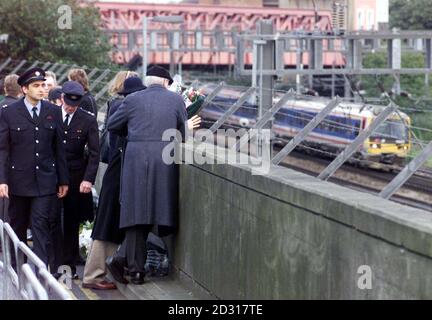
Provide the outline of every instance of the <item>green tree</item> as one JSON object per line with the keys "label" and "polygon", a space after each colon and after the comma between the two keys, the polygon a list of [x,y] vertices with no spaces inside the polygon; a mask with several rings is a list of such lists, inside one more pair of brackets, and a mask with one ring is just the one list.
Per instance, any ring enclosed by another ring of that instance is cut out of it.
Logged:
{"label": "green tree", "polygon": [[[9,34],[9,40],[6,49],[2,51],[3,57],[10,56],[15,59],[26,59],[30,61],[35,60],[94,66],[102,66],[109,63],[108,53],[110,49],[109,43],[101,28],[101,21],[98,9],[90,5],[81,6],[79,0],[9,0],[0,2],[0,34],[4,33]],[[71,28],[60,28],[59,22],[64,16],[64,12],[58,9],[65,5],[69,6],[71,14]]]}
{"label": "green tree", "polygon": [[390,0],[390,23],[391,27],[399,28],[405,30],[415,30],[432,29],[432,8],[430,0]]}
{"label": "green tree", "polygon": [[[420,75],[401,75],[400,80],[401,90],[409,93],[412,97],[394,95],[392,97],[401,109],[410,116],[413,126],[420,128],[426,128],[427,130],[414,129],[416,136],[421,139],[427,141],[432,140],[432,134],[429,130],[432,129],[431,125],[432,121],[432,107],[430,99],[419,100],[419,98],[425,95],[425,89],[424,76]],[[366,93],[366,97],[378,97],[382,93],[382,89],[390,93],[396,80],[391,76],[363,76],[361,79],[362,88]],[[365,68],[385,68],[387,64],[387,55],[384,51],[377,53],[370,53],[363,59],[363,64]],[[410,52],[406,52],[402,54],[402,67],[409,68],[424,68],[424,58],[422,53]],[[430,93],[431,88],[428,88]]]}

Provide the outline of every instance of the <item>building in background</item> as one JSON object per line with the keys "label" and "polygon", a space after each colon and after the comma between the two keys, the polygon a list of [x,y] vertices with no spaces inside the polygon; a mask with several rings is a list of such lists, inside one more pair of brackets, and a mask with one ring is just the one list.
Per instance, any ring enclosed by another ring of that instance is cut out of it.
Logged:
{"label": "building in background", "polygon": [[389,20],[389,0],[152,0],[100,0],[96,2],[131,3],[139,3],[170,4],[199,5],[233,7],[268,8],[296,9],[303,10],[312,10],[318,12],[327,11],[331,12],[333,29],[339,31],[353,31],[357,30],[374,31],[380,30],[387,28]]}
{"label": "building in background", "polygon": [[[375,30],[388,23],[389,0],[182,0],[165,1],[161,0],[148,1],[140,0],[104,0],[92,1],[99,8],[102,19],[102,25],[109,36],[113,47],[113,60],[120,64],[127,63],[142,52],[143,44],[143,16],[148,17],[148,35],[149,61],[153,63],[166,64],[173,60],[168,49],[179,47],[182,42],[198,48],[195,52],[178,52],[182,65],[233,65],[236,56],[232,53],[236,46],[233,34],[240,32],[254,32],[258,21],[262,19],[273,19],[276,30],[280,32],[322,32],[326,34],[340,34],[346,31],[365,30]],[[180,24],[159,23],[150,20],[156,16],[170,16],[181,15],[185,21]],[[341,65],[340,59],[334,59],[331,54],[324,53],[324,65]],[[287,54],[285,65],[295,65],[295,54]],[[252,54],[247,53],[245,61],[250,62]],[[156,50],[157,46],[165,46],[163,50]],[[304,64],[307,64],[307,55],[304,55]],[[217,33],[218,37],[211,35]],[[194,34],[198,30],[200,34]]]}

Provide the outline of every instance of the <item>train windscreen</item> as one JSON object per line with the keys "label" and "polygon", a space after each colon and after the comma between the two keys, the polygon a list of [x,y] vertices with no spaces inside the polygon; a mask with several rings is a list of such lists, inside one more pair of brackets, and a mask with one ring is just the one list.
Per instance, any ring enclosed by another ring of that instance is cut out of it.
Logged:
{"label": "train windscreen", "polygon": [[387,120],[379,126],[372,134],[370,138],[374,139],[378,138],[387,140],[388,142],[393,141],[408,141],[408,130],[402,121],[398,120]]}

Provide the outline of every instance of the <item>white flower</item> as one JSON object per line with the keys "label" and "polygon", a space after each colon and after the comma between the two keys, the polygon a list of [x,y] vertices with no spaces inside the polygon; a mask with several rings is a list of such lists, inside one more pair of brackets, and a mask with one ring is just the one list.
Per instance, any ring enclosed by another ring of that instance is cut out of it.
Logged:
{"label": "white flower", "polygon": [[91,235],[92,231],[93,224],[88,222],[86,222],[83,226],[82,230],[79,235],[79,246],[85,253],[87,255],[90,249],[92,241]]}

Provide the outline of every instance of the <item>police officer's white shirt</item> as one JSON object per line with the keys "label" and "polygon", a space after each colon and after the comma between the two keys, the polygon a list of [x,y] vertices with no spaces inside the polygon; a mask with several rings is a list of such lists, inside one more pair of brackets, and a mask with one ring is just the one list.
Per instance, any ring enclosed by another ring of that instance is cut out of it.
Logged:
{"label": "police officer's white shirt", "polygon": [[[62,119],[64,124],[65,118],[66,120],[66,116],[68,113],[64,110],[64,106],[61,107],[62,111]],[[69,117],[67,125],[69,125],[76,111],[72,112],[74,113],[69,114]]]}
{"label": "police officer's white shirt", "polygon": [[36,112],[37,116],[39,116],[41,107],[41,101],[39,101],[34,107],[30,102],[29,103],[25,97],[24,99],[24,103],[26,107],[29,112],[31,117],[33,117],[33,108],[35,107],[37,108]]}

